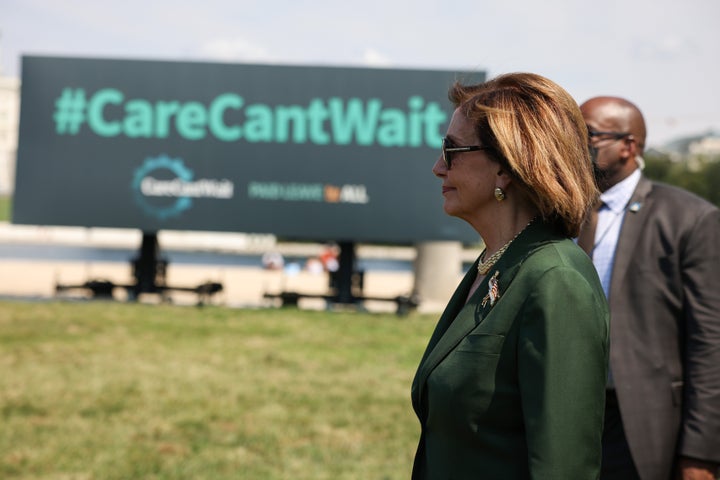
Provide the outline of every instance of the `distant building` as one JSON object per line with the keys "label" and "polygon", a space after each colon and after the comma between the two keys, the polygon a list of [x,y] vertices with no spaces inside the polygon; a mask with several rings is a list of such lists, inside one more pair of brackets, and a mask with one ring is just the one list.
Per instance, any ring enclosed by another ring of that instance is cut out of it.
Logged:
{"label": "distant building", "polygon": [[19,123],[20,101],[20,80],[16,78],[7,77],[0,75],[0,195],[9,195],[13,193],[15,167],[17,152]]}
{"label": "distant building", "polygon": [[701,155],[716,156],[720,155],[720,134],[716,133],[711,133],[692,142],[688,147],[689,153],[695,155]]}
{"label": "distant building", "polygon": [[709,131],[704,134],[686,137],[675,140],[666,144],[662,147],[661,151],[668,154],[672,160],[687,160],[691,157],[696,157],[701,156],[720,159],[720,133],[713,131]]}

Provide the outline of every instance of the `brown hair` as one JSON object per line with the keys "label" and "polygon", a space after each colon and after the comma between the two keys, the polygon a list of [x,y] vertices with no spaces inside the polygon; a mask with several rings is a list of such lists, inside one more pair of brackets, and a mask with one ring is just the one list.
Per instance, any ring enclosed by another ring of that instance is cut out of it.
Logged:
{"label": "brown hair", "polygon": [[494,158],[507,169],[542,215],[544,219],[553,223],[567,236],[576,237],[589,209],[599,195],[593,175],[588,146],[588,136],[585,122],[576,102],[562,87],[542,76],[529,73],[513,73],[500,76],[479,85],[463,85],[456,82],[449,91],[449,98],[474,124],[478,139],[490,148]]}

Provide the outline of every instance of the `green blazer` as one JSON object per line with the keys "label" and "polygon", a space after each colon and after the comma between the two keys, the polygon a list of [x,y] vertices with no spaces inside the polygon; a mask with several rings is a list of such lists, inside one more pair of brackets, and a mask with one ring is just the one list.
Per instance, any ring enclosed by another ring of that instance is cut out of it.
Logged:
{"label": "green blazer", "polygon": [[[465,305],[465,300],[476,275],[476,263],[464,277],[441,317],[418,368],[412,387],[412,403],[422,428],[412,479],[522,479],[581,480],[598,478],[601,460],[601,446],[608,358],[608,306],[594,267],[588,256],[569,239],[556,234],[550,226],[536,220],[518,236]],[[494,302],[488,297],[490,279],[496,274],[498,298]]]}

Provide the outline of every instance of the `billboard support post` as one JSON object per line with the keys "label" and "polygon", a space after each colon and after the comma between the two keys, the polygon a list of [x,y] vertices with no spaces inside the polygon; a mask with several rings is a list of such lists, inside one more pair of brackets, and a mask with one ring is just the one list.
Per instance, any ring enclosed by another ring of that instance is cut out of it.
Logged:
{"label": "billboard support post", "polygon": [[337,281],[336,290],[336,302],[342,304],[352,304],[357,303],[358,299],[352,290],[353,276],[355,273],[355,243],[348,241],[339,242],[340,253],[339,256],[339,264],[336,277]]}
{"label": "billboard support post", "polygon": [[166,282],[167,260],[161,256],[161,251],[156,232],[143,232],[141,244],[136,257],[131,260],[131,264],[135,283],[127,285],[119,284],[105,280],[90,280],[78,285],[56,285],[56,293],[68,290],[87,290],[93,298],[103,298],[112,299],[114,288],[124,288],[130,301],[137,301],[141,294],[158,294],[163,301],[169,301],[166,292],[174,290],[196,293],[198,297],[198,306],[202,305],[213,295],[223,290],[222,284],[214,282],[206,282],[195,287],[187,287],[169,286]]}
{"label": "billboard support post", "polygon": [[140,294],[145,293],[157,293],[163,296],[163,290],[166,285],[166,271],[168,262],[160,256],[160,248],[156,232],[143,232],[141,244],[138,256],[132,260],[133,272],[133,276],[135,280],[135,285],[129,292],[131,296],[131,300],[137,300]]}
{"label": "billboard support post", "polygon": [[282,307],[297,307],[300,298],[323,298],[327,303],[329,309],[333,304],[353,306],[358,309],[364,310],[363,301],[383,301],[394,302],[397,307],[396,313],[400,316],[404,316],[419,306],[418,298],[416,295],[389,297],[371,297],[363,295],[364,272],[355,268],[356,262],[355,242],[347,241],[339,241],[340,253],[338,259],[338,270],[329,273],[329,278],[331,293],[326,295],[307,294],[291,291],[284,291],[278,294],[266,293],[263,298],[280,299]]}

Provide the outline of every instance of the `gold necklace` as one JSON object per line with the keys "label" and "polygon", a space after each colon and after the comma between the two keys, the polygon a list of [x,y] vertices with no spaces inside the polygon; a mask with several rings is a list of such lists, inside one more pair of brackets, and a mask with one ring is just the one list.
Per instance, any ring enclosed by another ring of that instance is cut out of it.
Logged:
{"label": "gold necklace", "polygon": [[510,240],[505,244],[496,252],[487,259],[488,260],[483,260],[483,257],[488,249],[484,250],[480,256],[477,267],[478,273],[481,275],[486,275],[499,259],[505,252],[513,241],[535,220],[534,216],[527,225],[522,229]]}

